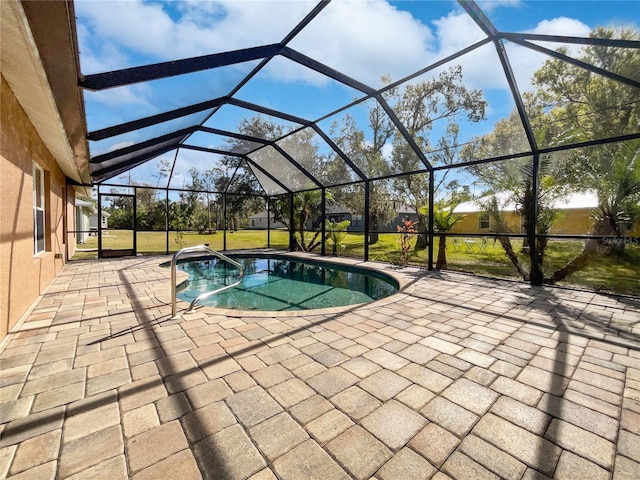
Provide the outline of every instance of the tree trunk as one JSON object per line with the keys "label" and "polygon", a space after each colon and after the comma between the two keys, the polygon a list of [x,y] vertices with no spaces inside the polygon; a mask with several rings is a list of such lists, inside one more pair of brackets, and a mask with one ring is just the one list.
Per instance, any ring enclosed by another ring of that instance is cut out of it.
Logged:
{"label": "tree trunk", "polygon": [[597,243],[597,240],[587,240],[585,246],[582,251],[567,264],[552,274],[551,278],[547,279],[547,283],[554,284],[565,279],[574,273],[585,268],[590,261],[599,254],[599,247],[588,246],[589,243]]}
{"label": "tree trunk", "polygon": [[440,235],[439,240],[438,257],[437,255],[436,269],[447,269],[446,250],[446,235]]}
{"label": "tree trunk", "polygon": [[299,234],[299,244],[300,250],[305,251],[307,251],[307,247],[305,241],[305,236],[304,227],[307,220],[307,216],[306,216],[305,212],[301,212],[299,218],[298,230]]}
{"label": "tree trunk", "polygon": [[369,245],[372,245],[378,242],[379,238],[379,234],[377,233],[378,227],[378,218],[377,214],[371,214],[370,217],[369,226],[370,230],[369,235]]}
{"label": "tree trunk", "polygon": [[[624,242],[620,242],[622,246],[616,243],[610,244],[606,244],[600,240],[593,239],[585,240],[581,253],[575,256],[572,260],[559,270],[555,271],[546,282],[553,284],[561,281],[578,271],[586,267],[588,263],[598,256],[608,252],[621,252],[624,248]],[[616,234],[615,223],[611,220],[611,216],[605,212],[599,211],[600,215],[593,226],[593,235],[597,235],[608,236]]]}
{"label": "tree trunk", "polygon": [[427,216],[417,213],[418,218],[417,231],[418,231],[416,243],[414,249],[416,252],[424,250],[428,247],[427,222]]}
{"label": "tree trunk", "polygon": [[523,280],[528,281],[529,279],[529,274],[523,269],[513,248],[510,241],[509,237],[501,236],[498,238],[507,256],[523,279]]}
{"label": "tree trunk", "polygon": [[[605,244],[600,240],[591,239],[586,240],[582,251],[568,263],[563,267],[555,272],[549,279],[546,279],[547,283],[554,284],[565,279],[574,273],[585,268],[588,263],[594,258],[607,252],[615,251],[611,245]],[[594,225],[593,230],[593,235],[604,235],[611,234],[611,227],[605,214],[598,219]]]}
{"label": "tree trunk", "polygon": [[541,286],[544,282],[543,262],[548,242],[548,238],[538,238],[536,242],[536,255],[534,255],[532,251],[530,251],[531,271],[530,276],[531,284]]}

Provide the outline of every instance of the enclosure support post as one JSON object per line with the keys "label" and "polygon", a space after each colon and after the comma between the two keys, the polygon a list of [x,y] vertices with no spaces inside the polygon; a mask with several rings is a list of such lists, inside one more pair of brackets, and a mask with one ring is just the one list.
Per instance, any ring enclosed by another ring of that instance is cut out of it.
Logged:
{"label": "enclosure support post", "polygon": [[223,224],[224,228],[223,233],[223,251],[227,251],[227,226],[228,228],[227,221],[227,210],[226,197],[226,193],[223,193]]}
{"label": "enclosure support post", "polygon": [[166,195],[165,212],[165,217],[166,245],[166,254],[169,254],[169,240],[170,236],[169,227],[170,224],[169,219],[169,191],[168,187],[165,191]]}
{"label": "enclosure support post", "polygon": [[326,196],[326,188],[323,187],[321,190],[322,194],[321,213],[321,222],[322,220],[321,229],[321,255],[324,256],[326,255]]}
{"label": "enclosure support post", "polygon": [[429,172],[429,199],[428,226],[427,228],[428,232],[428,270],[433,270],[433,255],[434,251],[433,247],[434,243],[434,172],[433,170]]}
{"label": "enclosure support post", "polygon": [[101,187],[99,184],[98,189],[98,215],[97,219],[98,229],[98,258],[102,258],[102,220],[101,222],[102,216],[102,200]]}
{"label": "enclosure support post", "polygon": [[294,195],[291,191],[289,194],[289,208],[290,212],[289,225],[289,250],[294,252],[294,227],[295,229],[294,220]]}
{"label": "enclosure support post", "polygon": [[363,214],[364,218],[364,261],[369,261],[369,234],[370,224],[369,220],[370,198],[370,180],[365,181],[364,210]]}
{"label": "enclosure support post", "polygon": [[270,222],[270,207],[271,209],[270,197],[267,197],[266,200],[267,221],[267,247],[269,248],[271,247],[270,242],[270,231],[271,227]]}
{"label": "enclosure support post", "polygon": [[132,216],[133,216],[132,220],[133,226],[132,224],[133,230],[133,252],[134,256],[137,255],[137,188],[134,188],[133,191],[134,193],[132,203],[133,201],[132,210]]}
{"label": "enclosure support post", "polygon": [[531,284],[539,286],[543,284],[542,260],[539,256],[537,240],[538,196],[539,183],[538,180],[540,153],[534,153],[532,163],[532,171],[531,188],[532,202],[525,208],[529,208],[528,217],[527,234],[528,238],[531,267],[530,280]]}

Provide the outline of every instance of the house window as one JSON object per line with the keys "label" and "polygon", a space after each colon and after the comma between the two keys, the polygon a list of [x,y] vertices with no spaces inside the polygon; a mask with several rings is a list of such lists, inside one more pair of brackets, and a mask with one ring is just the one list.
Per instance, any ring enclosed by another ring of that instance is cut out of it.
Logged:
{"label": "house window", "polygon": [[490,217],[488,213],[481,213],[479,217],[479,228],[482,229],[486,229],[490,228]]}
{"label": "house window", "polygon": [[252,219],[251,222],[251,226],[254,227],[255,227],[255,219]]}
{"label": "house window", "polygon": [[360,215],[355,214],[357,215],[352,215],[352,224],[354,227],[358,226],[362,226],[363,218],[363,217],[364,216]]}
{"label": "house window", "polygon": [[33,204],[34,226],[34,255],[37,255],[45,251],[45,207],[44,184],[44,172],[35,162],[33,165]]}

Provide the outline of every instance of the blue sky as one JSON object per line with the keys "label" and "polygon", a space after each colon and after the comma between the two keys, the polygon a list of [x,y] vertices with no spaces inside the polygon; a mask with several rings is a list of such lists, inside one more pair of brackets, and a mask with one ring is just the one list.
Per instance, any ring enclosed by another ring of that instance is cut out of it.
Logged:
{"label": "blue sky", "polygon": [[[82,74],[89,74],[279,42],[313,7],[314,1],[233,1],[227,2],[188,0],[166,2],[135,0],[75,0]],[[302,32],[288,46],[373,87],[380,87],[380,75],[387,74],[396,81],[485,37],[456,1],[385,1],[335,0]],[[88,126],[91,131],[228,94],[232,87],[258,63],[250,63],[98,92],[85,92]],[[497,0],[477,2],[500,31],[541,33],[571,36],[587,36],[595,26],[638,26],[640,9],[638,1],[540,1]],[[315,120],[360,97],[361,93],[281,57],[276,57],[248,84],[237,93],[236,98]],[[461,122],[461,141],[490,132],[497,121],[509,115],[514,106],[493,45],[489,44],[456,61],[463,66],[464,83],[467,88],[481,89],[488,103],[486,120],[477,124]],[[93,154],[99,154],[198,123],[205,117],[203,113],[98,142],[89,142]],[[542,55],[516,45],[506,45],[520,90],[530,89],[531,76],[546,58]],[[194,151],[184,151],[176,165],[172,186],[180,186],[192,165],[201,168],[216,159]],[[234,131],[241,118],[254,113],[226,105],[206,123],[212,127]],[[131,176],[137,181],[156,184],[157,159],[137,169]],[[189,143],[213,147],[221,146],[223,139],[202,137]],[[366,107],[357,107],[350,112],[365,131]],[[443,123],[434,127],[434,142],[445,127]],[[339,115],[322,123],[324,129],[343,116]],[[164,155],[172,161],[174,153]]]}

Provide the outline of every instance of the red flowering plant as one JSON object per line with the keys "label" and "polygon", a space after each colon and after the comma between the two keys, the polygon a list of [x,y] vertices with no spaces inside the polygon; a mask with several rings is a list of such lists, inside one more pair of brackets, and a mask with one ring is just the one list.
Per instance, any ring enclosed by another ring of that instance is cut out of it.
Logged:
{"label": "red flowering plant", "polygon": [[397,228],[400,235],[399,243],[400,245],[400,261],[402,265],[408,265],[410,252],[413,247],[413,240],[418,232],[415,228],[419,222],[406,218],[402,221],[402,225],[398,225]]}

